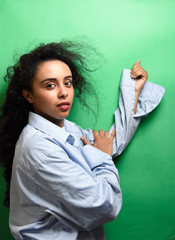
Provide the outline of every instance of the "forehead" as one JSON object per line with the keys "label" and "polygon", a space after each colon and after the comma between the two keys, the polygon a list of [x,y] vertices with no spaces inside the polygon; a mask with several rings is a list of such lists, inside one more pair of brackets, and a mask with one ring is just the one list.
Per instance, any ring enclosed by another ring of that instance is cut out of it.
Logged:
{"label": "forehead", "polygon": [[39,78],[48,77],[60,77],[68,75],[72,75],[71,71],[68,65],[65,63],[59,60],[48,60],[50,61],[45,61],[39,64],[39,65],[36,72],[35,77]]}

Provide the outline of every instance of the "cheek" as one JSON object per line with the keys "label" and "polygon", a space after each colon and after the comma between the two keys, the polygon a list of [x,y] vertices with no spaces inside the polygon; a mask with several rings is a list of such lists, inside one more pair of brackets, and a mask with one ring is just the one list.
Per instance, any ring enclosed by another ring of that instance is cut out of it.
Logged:
{"label": "cheek", "polygon": [[73,103],[74,95],[74,89],[72,92],[72,101]]}
{"label": "cheek", "polygon": [[69,94],[69,95],[73,100],[74,96],[74,89],[72,89],[74,88],[70,89]]}
{"label": "cheek", "polygon": [[39,94],[35,97],[35,101],[34,104],[41,107],[42,106],[43,107],[47,107],[53,100],[52,99],[53,97],[47,94],[48,95],[44,94]]}

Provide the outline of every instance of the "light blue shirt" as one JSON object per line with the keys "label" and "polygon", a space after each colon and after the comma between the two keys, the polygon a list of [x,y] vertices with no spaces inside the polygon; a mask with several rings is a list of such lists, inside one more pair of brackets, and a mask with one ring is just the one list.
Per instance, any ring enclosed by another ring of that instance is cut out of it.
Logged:
{"label": "light blue shirt", "polygon": [[[84,135],[93,145],[94,141],[92,130],[88,129],[84,130],[79,126],[65,119],[65,128],[61,128],[37,114],[30,112],[27,126],[23,130],[16,145],[12,172],[10,196],[10,217],[9,222],[11,231],[15,239],[23,240],[101,240],[105,239],[103,224],[104,224],[116,218],[122,206],[122,196],[121,192],[118,172],[114,164],[111,156],[90,145],[84,146],[80,138]],[[137,112],[134,116],[133,111],[135,100],[135,80],[131,79],[129,70],[124,70],[121,82],[121,90],[119,100],[119,107],[115,113],[115,122],[109,131],[116,127],[116,135],[113,146],[113,157],[117,156],[125,149],[136,130],[142,116],[146,115],[154,109],[159,103],[164,93],[164,88],[158,85],[148,82],[144,86],[140,94],[137,110]]]}

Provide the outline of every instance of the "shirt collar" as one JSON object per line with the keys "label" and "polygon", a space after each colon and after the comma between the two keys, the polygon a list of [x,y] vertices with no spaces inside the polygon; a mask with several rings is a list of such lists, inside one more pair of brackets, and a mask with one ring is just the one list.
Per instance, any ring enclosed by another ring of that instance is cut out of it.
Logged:
{"label": "shirt collar", "polygon": [[[54,138],[59,140],[60,141],[65,142],[67,141],[71,143],[72,145],[74,142],[74,137],[68,133],[65,129],[58,126],[41,116],[35,113],[31,112],[30,111],[29,116],[28,124],[36,129],[37,129],[42,132]],[[68,140],[71,139],[71,141]]]}

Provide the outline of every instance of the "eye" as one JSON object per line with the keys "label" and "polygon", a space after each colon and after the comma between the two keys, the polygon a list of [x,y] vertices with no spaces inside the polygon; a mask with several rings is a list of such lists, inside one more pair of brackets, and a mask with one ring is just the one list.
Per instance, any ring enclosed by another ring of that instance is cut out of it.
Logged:
{"label": "eye", "polygon": [[46,85],[46,88],[51,89],[52,89],[56,86],[55,85],[54,83],[50,83]]}
{"label": "eye", "polygon": [[72,80],[67,80],[65,83],[66,86],[72,86]]}

